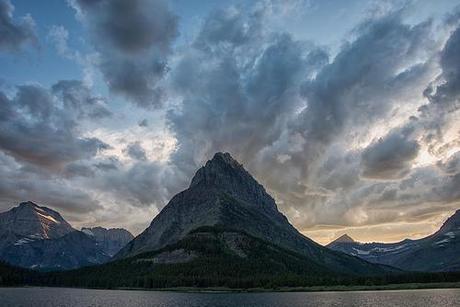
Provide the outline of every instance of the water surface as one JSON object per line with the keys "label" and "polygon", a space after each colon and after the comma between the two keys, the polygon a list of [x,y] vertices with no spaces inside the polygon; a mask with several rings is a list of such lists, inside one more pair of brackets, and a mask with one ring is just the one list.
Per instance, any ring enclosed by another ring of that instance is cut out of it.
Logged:
{"label": "water surface", "polygon": [[202,307],[245,306],[249,307],[276,306],[280,307],[339,306],[400,306],[404,307],[421,306],[431,306],[456,307],[460,306],[460,289],[408,290],[386,291],[327,292],[265,293],[188,293],[145,291],[72,289],[66,288],[0,288],[0,306],[32,306],[36,307],[45,306],[111,306],[115,307],[130,306],[153,306],[164,307],[169,306],[176,307],[183,306]]}

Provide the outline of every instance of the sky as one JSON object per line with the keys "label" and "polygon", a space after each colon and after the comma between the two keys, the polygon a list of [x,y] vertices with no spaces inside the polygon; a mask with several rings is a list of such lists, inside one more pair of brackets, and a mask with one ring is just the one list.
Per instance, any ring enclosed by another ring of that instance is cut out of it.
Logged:
{"label": "sky", "polygon": [[369,0],[258,0],[252,1],[124,0],[0,0],[0,211],[5,211],[22,201],[31,200],[59,211],[76,228],[87,226],[124,227],[136,234],[142,231],[175,194],[187,188],[194,172],[218,151],[230,152],[259,181],[276,200],[279,208],[299,231],[323,245],[345,233],[362,242],[393,242],[409,238],[420,238],[434,232],[460,205],[460,0],[396,0],[379,1]]}

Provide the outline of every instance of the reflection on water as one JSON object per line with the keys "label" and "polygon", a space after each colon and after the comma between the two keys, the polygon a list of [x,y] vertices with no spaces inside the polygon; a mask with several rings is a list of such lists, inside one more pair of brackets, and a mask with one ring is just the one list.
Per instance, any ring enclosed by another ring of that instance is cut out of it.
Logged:
{"label": "reflection on water", "polygon": [[412,290],[390,291],[331,292],[307,293],[185,293],[145,291],[97,290],[58,288],[0,288],[0,306],[90,306],[159,306],[163,307],[170,306],[174,307],[183,306],[214,306],[246,306],[251,307],[264,306],[295,307],[300,306],[304,307],[313,306],[400,306],[404,307],[421,306],[433,306],[456,307],[460,306],[460,289]]}

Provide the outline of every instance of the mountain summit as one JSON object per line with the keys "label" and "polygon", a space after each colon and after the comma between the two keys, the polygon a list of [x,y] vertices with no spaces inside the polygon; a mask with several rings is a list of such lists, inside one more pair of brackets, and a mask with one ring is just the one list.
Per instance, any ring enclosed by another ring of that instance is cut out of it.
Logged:
{"label": "mountain summit", "polygon": [[55,239],[61,237],[70,232],[74,231],[71,225],[65,221],[59,213],[46,207],[42,207],[30,201],[23,202],[9,211],[0,213],[0,237],[10,233],[23,237],[27,237],[31,239]]}
{"label": "mountain summit", "polygon": [[114,257],[118,259],[134,256],[146,252],[157,251],[177,243],[198,229],[208,228],[223,229],[241,232],[279,247],[296,253],[335,272],[354,274],[374,274],[384,272],[386,268],[370,264],[357,258],[332,251],[314,242],[301,234],[290,224],[285,216],[279,212],[274,200],[265,190],[243,167],[227,153],[216,153],[213,158],[197,171],[188,189],[177,194],[170,201],[154,219],[148,228],[133,240]]}
{"label": "mountain summit", "polygon": [[241,200],[244,200],[249,205],[256,205],[261,210],[268,213],[270,212],[277,213],[278,211],[275,203],[273,199],[257,181],[244,169],[242,165],[232,158],[230,154],[217,152],[211,160],[207,161],[206,165],[198,170],[192,180],[190,185],[190,189],[197,187],[206,187],[210,189],[217,189]]}
{"label": "mountain summit", "polygon": [[343,235],[333,241],[326,246],[330,247],[336,244],[343,243],[355,243],[356,241],[349,236],[350,235],[344,234]]}

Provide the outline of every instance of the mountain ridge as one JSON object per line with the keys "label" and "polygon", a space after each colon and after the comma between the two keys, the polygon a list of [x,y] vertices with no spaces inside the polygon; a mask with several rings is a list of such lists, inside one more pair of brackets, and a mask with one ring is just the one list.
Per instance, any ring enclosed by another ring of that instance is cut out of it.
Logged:
{"label": "mountain ridge", "polygon": [[[79,268],[83,266],[99,264],[107,261],[124,245],[134,237],[128,231],[119,229],[109,230],[99,227],[93,228],[96,235],[91,236],[75,229],[56,211],[44,206],[40,206],[32,201],[25,201],[7,211],[0,213],[0,259],[16,266],[41,270],[58,270]],[[121,233],[121,238],[112,238],[112,232]]]}
{"label": "mountain ridge", "polygon": [[84,233],[94,238],[102,247],[105,252],[112,258],[117,252],[135,237],[127,230],[123,228],[106,228],[99,226],[94,227],[84,227],[80,230]]}
{"label": "mountain ridge", "polygon": [[17,206],[8,211],[0,213],[0,233],[7,232],[12,232],[21,236],[36,237],[36,239],[49,239],[58,238],[70,232],[75,230],[58,212],[46,207],[40,206],[31,201],[22,202]]}
{"label": "mountain ridge", "polygon": [[460,209],[451,215],[436,232],[426,237],[416,240],[407,239],[394,243],[384,243],[374,242],[370,243],[350,242],[332,242],[326,246],[333,250],[339,251],[371,262],[389,265],[405,270],[414,271],[444,272],[449,271],[460,271],[460,259],[458,256],[460,253]]}

